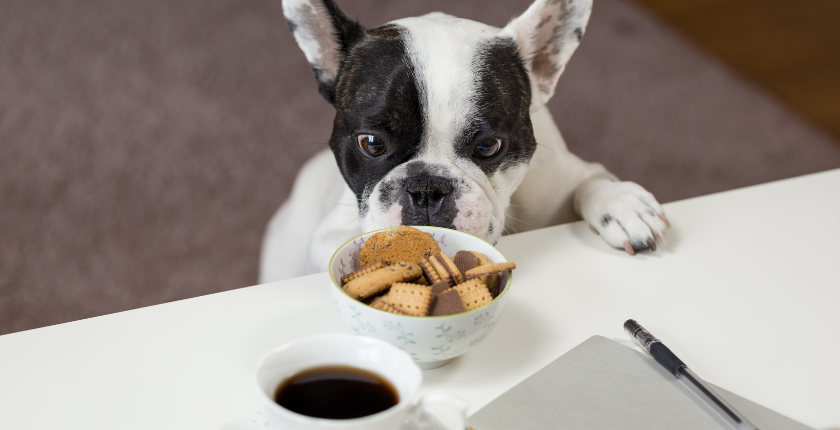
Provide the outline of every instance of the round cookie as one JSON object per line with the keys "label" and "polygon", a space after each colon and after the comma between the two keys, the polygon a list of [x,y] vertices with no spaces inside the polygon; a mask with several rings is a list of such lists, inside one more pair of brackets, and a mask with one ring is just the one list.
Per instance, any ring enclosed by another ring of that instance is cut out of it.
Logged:
{"label": "round cookie", "polygon": [[404,226],[399,226],[372,235],[365,243],[360,252],[360,267],[379,260],[386,260],[394,262],[403,262],[416,263],[423,258],[427,258],[441,251],[435,239],[429,234],[412,227]]}

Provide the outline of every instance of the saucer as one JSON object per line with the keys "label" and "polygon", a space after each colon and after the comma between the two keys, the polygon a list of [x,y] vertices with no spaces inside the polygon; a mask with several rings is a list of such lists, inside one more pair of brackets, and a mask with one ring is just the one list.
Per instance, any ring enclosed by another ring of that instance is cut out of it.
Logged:
{"label": "saucer", "polygon": [[252,410],[239,413],[234,416],[226,423],[219,428],[219,430],[268,430],[268,422],[263,411],[257,408],[253,408]]}
{"label": "saucer", "polygon": [[[268,425],[267,418],[262,410],[255,406],[252,410],[247,411],[237,414],[226,423],[219,428],[219,430],[268,430]],[[408,423],[402,430],[438,430],[446,428],[434,416],[423,410],[418,418],[412,423]]]}

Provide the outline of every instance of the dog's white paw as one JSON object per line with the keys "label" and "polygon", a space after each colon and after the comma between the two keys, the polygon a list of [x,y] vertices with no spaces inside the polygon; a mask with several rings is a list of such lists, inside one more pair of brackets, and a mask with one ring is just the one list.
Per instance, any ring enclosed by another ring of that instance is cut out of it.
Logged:
{"label": "dog's white paw", "polygon": [[607,243],[616,248],[623,249],[630,255],[642,250],[656,250],[657,239],[664,244],[665,240],[664,231],[671,226],[661,206],[652,194],[639,185],[630,181],[621,182],[604,179],[595,179],[581,185],[576,194],[576,205],[580,214],[586,221]]}

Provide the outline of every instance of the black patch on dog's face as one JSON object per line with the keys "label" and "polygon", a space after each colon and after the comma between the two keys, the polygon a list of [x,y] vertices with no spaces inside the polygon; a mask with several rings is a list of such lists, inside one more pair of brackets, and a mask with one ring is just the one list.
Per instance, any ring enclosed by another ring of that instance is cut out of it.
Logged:
{"label": "black patch on dog's face", "polygon": [[[368,31],[365,38],[350,49],[338,75],[335,96],[337,110],[330,145],[344,178],[357,197],[361,211],[365,212],[365,203],[361,200],[366,187],[372,187],[395,167],[411,159],[419,150],[424,129],[423,110],[412,64],[408,57],[401,33],[401,28],[395,25],[385,25]],[[386,148],[383,155],[372,156],[360,150],[356,139],[359,134],[371,134],[382,140]]]}
{"label": "black patch on dog's face", "polygon": [[[498,170],[529,162],[537,148],[529,112],[531,100],[530,82],[525,64],[513,40],[508,38],[495,38],[481,47],[474,62],[477,66],[477,105],[476,114],[471,126],[466,129],[462,135],[460,145],[462,155],[472,159],[488,177]],[[485,139],[502,139],[502,148],[490,158],[480,158],[474,154],[475,145]]]}
{"label": "black patch on dog's face", "polygon": [[[356,196],[362,217],[366,216],[368,209],[367,194],[379,183],[379,208],[384,211],[399,201],[402,207],[402,223],[408,225],[432,225],[453,228],[458,209],[456,204],[464,180],[453,178],[437,165],[412,160],[421,150],[426,129],[425,104],[421,97],[423,84],[418,82],[404,39],[408,30],[398,25],[386,25],[368,31],[362,40],[352,46],[340,68],[335,87],[336,114],[330,144],[343,177]],[[511,167],[528,163],[536,148],[529,112],[531,99],[530,84],[526,68],[513,40],[508,38],[494,38],[477,46],[469,73],[474,74],[475,96],[474,117],[451,143],[457,157],[472,161],[488,176]],[[383,155],[373,156],[359,149],[357,136],[371,134],[386,144]],[[488,139],[501,139],[502,145],[497,154],[484,158],[475,155],[475,144]],[[381,181],[394,168],[408,162],[403,180]]]}

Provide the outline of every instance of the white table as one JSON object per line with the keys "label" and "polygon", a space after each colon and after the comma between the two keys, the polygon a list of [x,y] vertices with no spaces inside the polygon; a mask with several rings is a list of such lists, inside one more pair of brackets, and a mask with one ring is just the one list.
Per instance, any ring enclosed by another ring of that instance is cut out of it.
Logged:
{"label": "white table", "polygon": [[[668,233],[668,244],[655,253],[632,257],[610,248],[580,222],[502,238],[498,247],[518,265],[508,308],[493,334],[477,348],[440,369],[425,372],[425,389],[443,389],[470,401],[472,412],[593,334],[623,339],[622,322],[629,317],[639,320],[707,380],[809,425],[821,428],[840,423],[840,169],[823,173],[667,204],[666,211],[674,226]],[[213,429],[255,404],[249,377],[258,358],[265,351],[288,340],[322,332],[346,332],[329,298],[327,277],[324,273],[115,314],[0,337],[0,429]]]}

